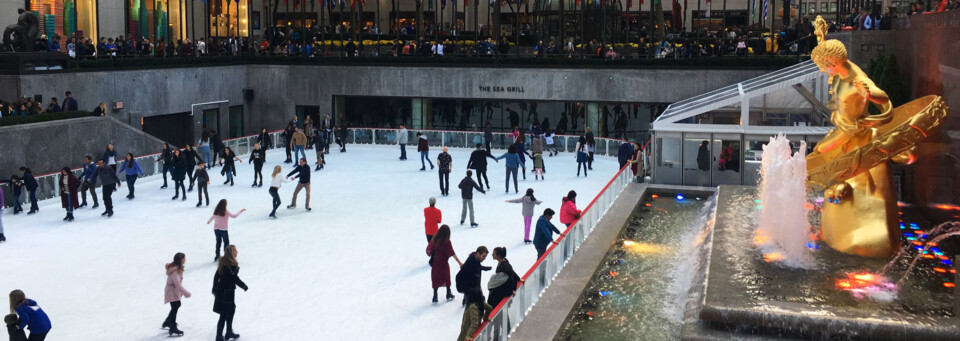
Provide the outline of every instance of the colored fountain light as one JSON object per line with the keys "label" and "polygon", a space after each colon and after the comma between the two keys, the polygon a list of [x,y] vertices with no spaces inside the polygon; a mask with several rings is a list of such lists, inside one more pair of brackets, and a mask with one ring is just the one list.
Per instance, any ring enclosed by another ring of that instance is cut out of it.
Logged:
{"label": "colored fountain light", "polygon": [[684,200],[685,197],[683,195],[679,194],[676,197],[677,200],[680,201]]}
{"label": "colored fountain light", "polygon": [[855,298],[860,299],[866,298],[878,301],[887,302],[893,301],[896,297],[897,289],[897,285],[884,276],[868,272],[858,272],[854,273],[846,273],[843,277],[836,280],[836,287],[840,290],[848,292]]}

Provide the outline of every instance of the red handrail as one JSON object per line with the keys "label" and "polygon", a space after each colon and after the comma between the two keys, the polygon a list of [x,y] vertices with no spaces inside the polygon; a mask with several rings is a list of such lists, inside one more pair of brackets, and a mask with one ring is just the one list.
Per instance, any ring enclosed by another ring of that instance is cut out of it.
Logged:
{"label": "red handrail", "polygon": [[[629,163],[621,168],[616,174],[603,188],[581,212],[580,218],[578,218],[569,225],[555,242],[551,244],[541,257],[537,259],[533,265],[529,269],[522,278],[522,281],[526,281],[527,279],[540,264],[552,251],[566,235],[579,221],[584,215],[587,212],[592,208],[595,203],[617,179],[624,170],[631,166]],[[504,299],[490,312],[488,316],[492,316],[499,312],[508,299]],[[489,323],[489,321],[484,321],[474,332],[472,336],[475,339]],[[609,139],[612,140],[627,142],[619,139]],[[518,285],[517,290],[524,284],[522,283]]]}

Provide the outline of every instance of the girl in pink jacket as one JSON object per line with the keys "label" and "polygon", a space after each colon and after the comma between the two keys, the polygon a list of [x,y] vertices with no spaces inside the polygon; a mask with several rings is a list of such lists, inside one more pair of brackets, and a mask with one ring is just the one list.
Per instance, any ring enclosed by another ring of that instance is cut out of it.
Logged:
{"label": "girl in pink jacket", "polygon": [[227,199],[221,199],[215,209],[214,214],[208,219],[207,225],[214,221],[214,230],[216,238],[216,250],[215,263],[219,258],[220,255],[221,241],[224,246],[230,245],[228,231],[228,222],[229,218],[235,218],[245,211],[244,208],[235,214],[227,210]]}
{"label": "girl in pink jacket", "polygon": [[164,303],[170,303],[171,309],[166,319],[162,324],[162,328],[169,328],[169,336],[177,335],[181,337],[184,333],[177,328],[176,318],[178,310],[181,305],[180,301],[182,297],[191,297],[191,293],[182,286],[182,274],[184,271],[185,257],[185,253],[176,253],[172,262],[165,265],[167,275],[167,279],[165,289],[165,299]]}
{"label": "girl in pink jacket", "polygon": [[562,205],[560,211],[560,222],[564,224],[568,227],[575,221],[580,218],[581,210],[577,209],[575,201],[577,195],[575,191],[571,190],[566,197],[562,199]]}

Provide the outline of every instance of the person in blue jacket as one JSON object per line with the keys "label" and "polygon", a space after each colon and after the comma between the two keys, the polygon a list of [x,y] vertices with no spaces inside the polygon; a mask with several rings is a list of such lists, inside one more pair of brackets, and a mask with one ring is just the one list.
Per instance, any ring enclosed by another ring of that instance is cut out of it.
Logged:
{"label": "person in blue jacket", "polygon": [[138,177],[139,176],[143,176],[144,174],[140,166],[136,161],[131,153],[127,153],[123,164],[117,172],[124,172],[129,193],[127,197],[129,199],[134,199],[135,187],[135,183]]}
{"label": "person in blue jacket", "polygon": [[509,191],[509,181],[512,174],[515,189],[515,193],[518,193],[517,175],[519,166],[521,162],[517,152],[517,149],[515,145],[508,146],[508,152],[495,159],[497,160],[504,159],[506,160],[505,165],[506,172],[505,183],[505,192],[508,193]]}
{"label": "person in blue jacket", "polygon": [[19,318],[19,324],[18,326],[20,330],[29,329],[30,333],[28,341],[43,341],[52,327],[48,317],[35,301],[27,298],[22,290],[12,290],[9,295],[11,311],[16,313]]}
{"label": "person in blue jacket", "polygon": [[553,239],[553,233],[557,233],[561,236],[565,236],[550,222],[555,213],[552,209],[547,208],[539,219],[536,225],[535,234],[533,242],[538,254],[537,259],[539,259],[545,252],[550,243],[556,243]]}
{"label": "person in blue jacket", "polygon": [[79,207],[87,207],[87,191],[89,191],[93,201],[92,209],[97,209],[99,206],[98,198],[95,191],[96,185],[96,180],[97,166],[93,161],[92,157],[88,155],[84,159],[84,163],[82,175],[80,180],[82,181],[80,189],[80,193],[82,198],[82,202]]}
{"label": "person in blue jacket", "polygon": [[634,151],[634,146],[632,142],[625,142],[620,144],[618,148],[618,159],[619,165],[621,169],[633,158]]}
{"label": "person in blue jacket", "polygon": [[23,185],[27,190],[29,194],[29,199],[31,203],[31,210],[26,214],[32,214],[36,213],[39,209],[37,201],[36,191],[38,187],[38,184],[32,173],[30,169],[26,167],[20,167],[21,179]]}

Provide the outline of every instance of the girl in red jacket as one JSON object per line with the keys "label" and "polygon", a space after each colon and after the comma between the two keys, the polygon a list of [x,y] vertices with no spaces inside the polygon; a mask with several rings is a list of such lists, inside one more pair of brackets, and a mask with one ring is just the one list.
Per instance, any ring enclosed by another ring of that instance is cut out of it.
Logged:
{"label": "girl in red jacket", "polygon": [[564,224],[568,227],[575,221],[580,218],[581,210],[577,209],[575,201],[577,194],[575,191],[571,190],[566,197],[562,199],[562,205],[560,211],[560,222]]}

